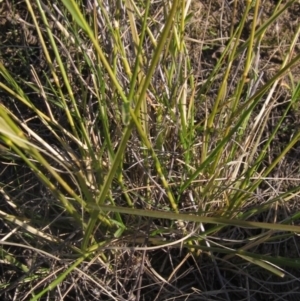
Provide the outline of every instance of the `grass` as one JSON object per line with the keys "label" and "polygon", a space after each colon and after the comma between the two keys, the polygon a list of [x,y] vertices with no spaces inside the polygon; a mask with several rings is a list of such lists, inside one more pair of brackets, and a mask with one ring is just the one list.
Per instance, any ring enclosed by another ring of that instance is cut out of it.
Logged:
{"label": "grass", "polygon": [[[297,1],[280,2],[276,5],[259,1],[232,2],[232,13],[228,13],[222,1],[197,3],[190,1],[116,1],[105,4],[68,0],[51,3],[25,0],[19,3],[5,4],[2,10],[26,31],[24,51],[9,59],[9,46],[0,55],[1,93],[0,128],[2,172],[0,177],[2,198],[0,214],[3,229],[0,242],[2,273],[0,288],[4,299],[37,300],[187,300],[264,300],[269,293],[283,298],[297,286],[297,270],[300,266],[297,246],[299,234],[297,202],[300,191],[296,149],[299,145],[300,135],[290,118],[298,116],[299,88],[297,73],[299,69],[299,28],[286,26],[283,18],[292,17]],[[281,26],[284,38],[276,37],[275,26]],[[275,67],[272,63],[273,53],[280,54]],[[5,39],[19,31],[9,26],[9,33]],[[266,57],[265,48],[274,52]]]}

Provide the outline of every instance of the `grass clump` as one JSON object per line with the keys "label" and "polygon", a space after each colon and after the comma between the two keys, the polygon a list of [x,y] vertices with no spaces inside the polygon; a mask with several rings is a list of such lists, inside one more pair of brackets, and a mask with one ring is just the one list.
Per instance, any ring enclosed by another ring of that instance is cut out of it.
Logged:
{"label": "grass clump", "polygon": [[[17,3],[2,3],[0,12],[6,16],[1,37],[4,47],[0,57],[1,91],[0,121],[1,159],[3,166],[0,179],[2,199],[0,213],[2,228],[0,244],[2,265],[1,294],[4,299],[41,300],[216,300],[252,299],[263,300],[272,291],[283,298],[297,286],[297,270],[300,265],[297,246],[299,233],[297,204],[299,188],[297,153],[300,136],[293,121],[298,118],[299,27],[285,25],[287,19],[293,20],[297,4],[295,0],[282,3],[251,1],[231,3],[231,10],[221,1],[203,1],[199,3],[188,1],[110,1],[62,1],[46,2],[25,0]],[[11,44],[11,36],[18,36],[18,52]],[[278,25],[284,30],[284,40],[280,41]],[[19,37],[21,28],[25,34],[24,38]]]}

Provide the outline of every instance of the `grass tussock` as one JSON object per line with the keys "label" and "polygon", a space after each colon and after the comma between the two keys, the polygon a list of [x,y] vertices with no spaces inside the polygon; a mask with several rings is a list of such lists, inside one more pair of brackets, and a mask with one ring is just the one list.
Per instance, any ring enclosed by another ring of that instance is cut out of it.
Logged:
{"label": "grass tussock", "polygon": [[299,138],[299,29],[298,21],[299,3],[295,1],[231,1],[113,1],[25,1],[0,2],[0,77],[0,155],[1,159],[0,246],[1,269],[0,294],[4,300],[264,300],[297,300],[299,282],[299,168],[298,159]]}

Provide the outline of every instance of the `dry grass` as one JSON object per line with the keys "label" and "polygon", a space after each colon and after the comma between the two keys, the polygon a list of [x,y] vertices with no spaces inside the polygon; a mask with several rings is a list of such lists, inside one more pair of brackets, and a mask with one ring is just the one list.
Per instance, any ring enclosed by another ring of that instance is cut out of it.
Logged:
{"label": "dry grass", "polygon": [[[252,6],[239,35],[235,33],[244,16],[248,3],[204,0],[184,3],[191,13],[185,20],[184,33],[180,32],[180,24],[172,25],[172,39],[167,38],[134,124],[129,107],[137,105],[163,26],[167,19],[167,1],[151,1],[141,57],[133,46],[142,36],[143,17],[120,1],[104,4],[100,13],[93,9],[92,1],[80,5],[86,19],[95,30],[105,58],[112,70],[110,74],[93,42],[60,2],[42,4],[63,65],[68,72],[66,81],[37,4],[32,3],[45,44],[44,48],[25,1],[0,2],[0,62],[4,65],[1,69],[0,105],[22,132],[21,138],[10,143],[3,129],[16,136],[1,117],[0,229],[0,294],[3,300],[222,300],[299,300],[299,266],[298,197],[299,191],[298,134],[299,116],[299,64],[296,60],[299,52],[299,3],[295,1],[262,1],[256,17]],[[128,208],[132,215],[94,210],[103,196],[104,205]],[[168,218],[168,212],[194,214],[195,222],[184,221],[184,214],[176,221]],[[136,86],[132,86],[136,57],[140,59]],[[250,40],[253,18],[257,23],[255,40]],[[153,216],[138,215],[138,209],[153,211]],[[128,107],[124,99],[132,92],[135,97]],[[269,229],[260,228],[251,222],[269,223]],[[283,224],[294,226],[295,232],[281,230]],[[141,12],[145,12],[145,4],[134,1]],[[286,4],[285,11],[264,27]],[[247,63],[248,47],[252,47],[251,63]],[[294,59],[294,64],[284,73],[280,71]],[[199,223],[198,216],[207,218],[207,223]],[[9,80],[3,69],[8,70],[13,80]],[[117,163],[118,150],[124,148]],[[49,50],[50,65],[45,49]],[[220,222],[227,219],[227,227]]]}

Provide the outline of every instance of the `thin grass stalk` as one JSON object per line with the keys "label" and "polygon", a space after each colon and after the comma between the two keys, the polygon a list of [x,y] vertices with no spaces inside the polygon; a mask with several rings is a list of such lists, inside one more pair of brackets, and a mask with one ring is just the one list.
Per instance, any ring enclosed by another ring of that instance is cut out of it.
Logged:
{"label": "thin grass stalk", "polygon": [[98,40],[94,35],[93,31],[92,30],[87,23],[87,22],[84,18],[78,6],[74,0],[62,0],[64,4],[67,9],[72,15],[77,23],[87,34],[94,46],[97,54],[99,56],[102,63],[105,69],[108,73],[113,85],[116,89],[118,92],[124,103],[128,103],[128,100],[114,73],[105,57],[105,56],[98,42]]}
{"label": "thin grass stalk", "polygon": [[[64,189],[70,195],[81,205],[86,208],[86,203],[79,197],[76,194],[69,186],[52,167],[44,158],[38,151],[36,146],[29,143],[26,139],[22,132],[8,116],[4,110],[0,110],[0,115],[7,124],[9,131],[5,131],[3,124],[0,129],[1,133],[5,135],[2,138],[8,146],[12,148],[13,152],[17,154],[35,173],[42,181],[63,204],[66,209],[72,217],[73,216],[85,229],[85,225],[83,222],[81,217],[73,206],[49,179],[41,172],[40,168],[35,165],[22,150],[24,150],[34,158],[38,162],[47,169],[50,173],[58,182]],[[99,216],[100,220],[101,220],[106,224],[110,226],[112,225],[109,220],[104,217]],[[84,179],[81,183],[82,188],[86,186]],[[21,137],[20,139],[17,137]]]}
{"label": "thin grass stalk", "polygon": [[[170,11],[166,24],[162,32],[157,48],[156,48],[146,77],[142,85],[139,86],[138,94],[139,98],[134,111],[130,109],[131,113],[131,117],[137,116],[139,110],[142,102],[144,101],[147,89],[150,83],[151,79],[156,67],[165,42],[169,33],[173,20],[174,14],[175,16],[178,0],[174,2],[172,8]],[[121,142],[115,159],[111,168],[110,172],[107,177],[101,193],[97,201],[97,204],[103,204],[105,197],[106,193],[113,178],[113,174],[117,168],[119,158],[120,158],[124,151],[133,127],[134,121],[136,125],[139,125],[139,121],[135,118],[132,118],[132,120],[126,129]],[[140,130],[142,128],[138,127]]]}
{"label": "thin grass stalk", "polygon": [[[27,0],[26,1],[27,7],[30,13],[36,28],[47,62],[51,70],[52,76],[57,87],[59,92],[59,95],[64,105],[64,107],[67,117],[69,123],[76,138],[79,137],[72,117],[67,105],[64,94],[61,90],[61,86],[59,83],[58,77],[54,69],[52,59],[51,61],[50,55],[39,26],[34,12],[32,8],[31,3]],[[41,7],[40,1],[36,1],[38,7],[44,23],[46,26],[47,33],[51,44],[54,51],[59,64],[60,69],[68,90],[69,94],[72,99],[72,93],[70,93],[71,89],[68,83],[67,77],[57,49],[56,44],[54,41],[53,36],[49,28],[50,28],[43,9]]]}
{"label": "thin grass stalk", "polygon": [[[42,112],[38,110],[35,106],[33,106],[27,98],[23,91],[11,77],[7,77],[7,71],[4,67],[0,61],[0,70],[2,74],[9,83],[13,83],[11,84],[16,87],[17,92],[19,92],[19,94],[12,90],[4,84],[0,82],[0,88],[7,92],[15,98],[17,99],[34,111],[40,119],[46,126],[52,134],[54,134],[59,141],[61,141],[61,139],[53,130],[49,124],[53,124],[58,130],[69,138],[81,147],[85,147],[82,143],[66,130],[56,121],[50,118]],[[4,104],[0,104],[1,108],[2,109],[6,111],[7,111],[7,108],[2,105]]]}
{"label": "thin grass stalk", "polygon": [[[6,85],[4,83],[0,82],[0,88],[7,92],[15,98],[22,102],[24,104],[35,112],[40,118],[49,122],[51,121],[49,117],[34,107],[27,97],[23,91],[13,78],[11,76],[7,70],[4,66],[0,60],[0,69],[1,73],[4,78],[15,90],[15,91],[11,89]],[[4,107],[2,103],[1,105],[3,107]]]}
{"label": "thin grass stalk", "polygon": [[[143,53],[143,46],[147,27],[147,23],[149,15],[150,4],[150,0],[147,1],[146,6],[144,12],[141,33],[141,37],[139,38],[134,18],[133,12],[133,5],[131,0],[126,1],[127,10],[129,17],[133,40],[136,46],[134,50],[135,50],[136,59],[132,78],[131,77],[130,86],[129,99],[133,99],[137,100],[138,96],[134,97],[134,92],[136,85],[142,85],[145,75],[144,71],[146,62],[143,58],[145,57],[145,53]],[[149,128],[149,124],[147,102],[147,98],[145,97],[141,104],[141,107],[139,113],[138,118],[143,128],[143,132],[148,136],[150,136]],[[145,191],[145,195],[148,203],[150,198],[150,180],[147,176],[144,181]],[[144,157],[144,168],[149,171],[148,149],[143,149]]]}
{"label": "thin grass stalk", "polygon": [[[260,154],[256,160],[251,168],[245,172],[246,177],[241,184],[241,190],[248,186],[249,181],[248,179],[255,171],[258,167],[260,163],[263,159],[269,147],[275,136],[279,130],[288,113],[294,104],[297,100],[297,92],[292,98],[289,104],[282,115],[275,128],[269,137],[263,148],[260,152]],[[300,136],[297,134],[281,153],[263,173],[261,179],[251,183],[251,191],[254,191],[262,182],[264,177],[268,176],[268,174],[276,167],[279,162],[294,145],[300,140]],[[288,62],[288,56],[284,59],[283,66]],[[294,36],[298,38],[299,32]],[[241,196],[241,192],[237,194]],[[239,206],[236,203],[235,206]],[[265,118],[266,123],[267,118]],[[295,41],[295,39],[292,40]],[[239,199],[239,197],[236,198]]]}
{"label": "thin grass stalk", "polygon": [[[17,155],[29,166],[42,181],[63,204],[66,209],[72,217],[73,216],[84,228],[84,223],[82,223],[82,218],[77,212],[77,211],[73,206],[57,188],[40,170],[36,165],[32,163],[28,156],[23,153],[19,148],[12,144],[10,146]],[[84,201],[76,195],[75,195],[73,191],[66,183],[53,169],[43,157],[37,152],[35,148],[30,147],[28,150],[29,153],[32,154],[35,159],[49,171],[52,175],[69,194],[76,198],[76,199],[82,206],[84,203]]]}
{"label": "thin grass stalk", "polygon": [[218,224],[230,226],[235,226],[245,228],[267,229],[268,230],[284,231],[300,233],[300,226],[282,224],[278,224],[259,222],[248,221],[237,219],[229,219],[225,218],[213,217],[200,216],[193,214],[186,214],[148,210],[136,209],[122,207],[116,206],[89,204],[88,207],[95,210],[99,210],[115,212],[132,215],[148,217],[159,219],[175,220],[179,220],[200,223],[214,224],[218,225]]}
{"label": "thin grass stalk", "polygon": [[[24,264],[23,264],[15,258],[16,257],[12,255],[14,254],[11,254],[4,249],[2,248],[4,247],[0,246],[0,257],[2,260],[2,262],[7,262],[14,266],[18,268],[25,273],[27,273],[29,272],[29,268]],[[5,284],[3,283],[0,284],[0,289],[4,289],[6,287],[10,285],[8,283],[5,287]],[[1,245],[1,241],[0,243]]]}
{"label": "thin grass stalk", "polygon": [[[248,76],[251,66],[251,61],[253,57],[253,48],[256,29],[257,22],[258,18],[258,13],[260,5],[260,1],[256,0],[255,5],[254,13],[252,23],[250,35],[249,42],[247,49],[247,52],[243,74],[236,90],[236,92],[234,95],[234,100],[231,107],[231,108],[234,112],[238,106],[239,102],[241,98],[242,92]],[[245,13],[248,14],[248,11]]]}
{"label": "thin grass stalk", "polygon": [[268,262],[272,264],[286,268],[287,267],[291,267],[300,268],[300,261],[297,259],[289,259],[284,257],[278,256],[271,256],[259,254],[254,253],[241,250],[239,251],[234,250],[227,248],[216,247],[214,246],[208,247],[203,245],[199,246],[200,245],[196,245],[192,248],[199,249],[200,249],[204,251],[210,251],[216,253],[234,255],[239,255],[246,256],[262,261]]}
{"label": "thin grass stalk", "polygon": [[[266,154],[267,150],[270,146],[270,145],[281,126],[282,123],[286,117],[287,114],[291,106],[291,102],[282,115],[275,128],[264,145],[258,157],[253,164],[253,166],[246,170],[244,176],[245,174],[245,179],[241,182],[239,186],[241,190],[246,189],[248,193],[256,190],[258,186],[262,183],[263,179],[268,175],[283,157],[282,153],[278,156],[276,160],[272,162],[271,166],[266,170],[265,169],[263,173],[259,179],[251,183],[250,187],[249,185],[251,176],[255,173]],[[229,211],[233,210],[234,206],[237,209],[247,196],[244,192],[237,192],[232,198],[231,204],[228,208]],[[289,147],[286,152],[291,149]],[[272,163],[277,162],[274,164]],[[290,145],[291,141],[289,144]]]}
{"label": "thin grass stalk", "polygon": [[30,301],[35,301],[40,300],[41,296],[42,297],[48,292],[52,290],[60,284],[66,277],[70,275],[71,272],[75,269],[89,256],[85,255],[84,255],[79,258],[72,264],[62,273],[59,275],[57,275],[56,279],[53,281],[45,288],[33,297]]}
{"label": "thin grass stalk", "polygon": [[[120,160],[124,152],[128,140],[132,131],[134,123],[136,124],[138,131],[141,130],[139,122],[135,117],[139,111],[142,103],[145,98],[147,89],[150,83],[151,79],[156,67],[165,42],[171,28],[178,4],[178,0],[173,2],[173,4],[160,38],[160,41],[155,51],[146,77],[142,85],[139,86],[138,93],[139,97],[134,111],[130,108],[131,121],[125,130],[113,163],[102,188],[99,196],[96,200],[96,204],[103,204],[112,181],[119,165]],[[77,22],[88,34],[96,49],[105,68],[109,74],[112,81],[115,85],[121,97],[124,101],[124,103],[128,101],[122,89],[114,75],[99,45],[92,32],[74,1],[69,1],[63,0],[63,2],[66,7],[72,14]],[[83,250],[87,249],[88,238],[93,230],[96,220],[95,216],[99,214],[96,213],[91,216],[82,246]],[[175,201],[170,189],[168,189],[168,195],[173,206],[177,208]],[[163,183],[168,187],[164,177],[163,176]]]}
{"label": "thin grass stalk", "polygon": [[[203,163],[199,167],[181,187],[181,192],[185,190],[197,177],[206,166],[213,160],[215,156],[219,151],[226,143],[236,132],[243,121],[253,109],[257,104],[260,100],[262,96],[269,88],[274,82],[276,80],[284,75],[290,69],[296,66],[300,58],[300,54],[293,59],[283,68],[269,81],[256,93],[245,102],[240,108],[239,113],[243,112],[236,124],[231,130],[225,138],[221,140],[214,150],[210,154]],[[244,112],[243,110],[248,106],[248,107]],[[236,117],[233,114],[232,118]]]}
{"label": "thin grass stalk", "polygon": [[[127,7],[127,11],[131,30],[133,42],[135,46],[134,50],[136,58],[135,70],[139,85],[143,83],[143,78],[145,75],[143,70],[144,68],[144,63],[143,58],[142,47],[144,40],[147,24],[149,10],[150,4],[150,0],[147,1],[145,11],[143,16],[143,20],[141,32],[141,40],[139,37],[136,26],[135,18],[134,18],[132,0],[125,0],[125,6]],[[141,107],[138,118],[140,120],[143,127],[143,131],[149,135],[148,113],[146,97],[141,105]]]}
{"label": "thin grass stalk", "polygon": [[[280,3],[283,1],[281,0],[277,3],[275,13],[262,25],[257,29],[255,34],[255,38],[263,36],[264,32],[269,28],[272,23],[276,21],[279,17],[281,15],[288,10],[288,8],[294,4],[297,0],[291,0],[286,3],[281,9],[277,10],[277,8],[280,8]],[[236,54],[235,58],[243,52],[248,46],[250,42],[250,37],[249,37],[238,50],[236,53]]]}
{"label": "thin grass stalk", "polygon": [[[49,39],[56,58],[58,63],[59,68],[65,85],[67,89],[71,102],[73,106],[76,119],[79,125],[80,131],[80,136],[76,129],[74,121],[62,92],[60,86],[58,86],[61,98],[64,103],[67,116],[71,127],[76,136],[80,141],[82,137],[90,155],[93,157],[93,161],[95,161],[94,153],[92,149],[92,144],[89,136],[87,132],[85,123],[78,108],[77,102],[74,97],[74,93],[73,92],[69,81],[68,76],[63,63],[53,36],[53,34],[50,29],[48,22],[43,9],[41,6],[39,1],[37,1],[38,6],[44,23],[46,26]],[[83,153],[82,151],[82,155],[84,155]]]}
{"label": "thin grass stalk", "polygon": [[[207,127],[208,131],[206,131],[207,134],[204,139],[205,143],[202,145],[207,149],[210,139],[210,132],[213,127],[213,121],[214,121],[221,102],[224,102],[227,95],[227,83],[234,59],[234,57],[238,47],[238,43],[248,15],[248,13],[251,8],[251,3],[252,2],[248,1],[243,16],[236,33],[235,38],[231,52],[228,59],[228,66],[226,69],[225,74],[223,78],[221,86],[218,92],[218,94],[211,113],[208,119]],[[220,158],[223,154],[223,150],[221,148],[214,160],[211,170],[214,172],[217,170],[217,167],[220,163]],[[235,112],[237,104],[240,99],[236,97],[229,105],[231,110],[231,112]],[[224,132],[224,136],[227,136],[228,132],[230,131],[231,123],[228,123],[228,125]],[[249,53],[250,55],[250,50]]]}

